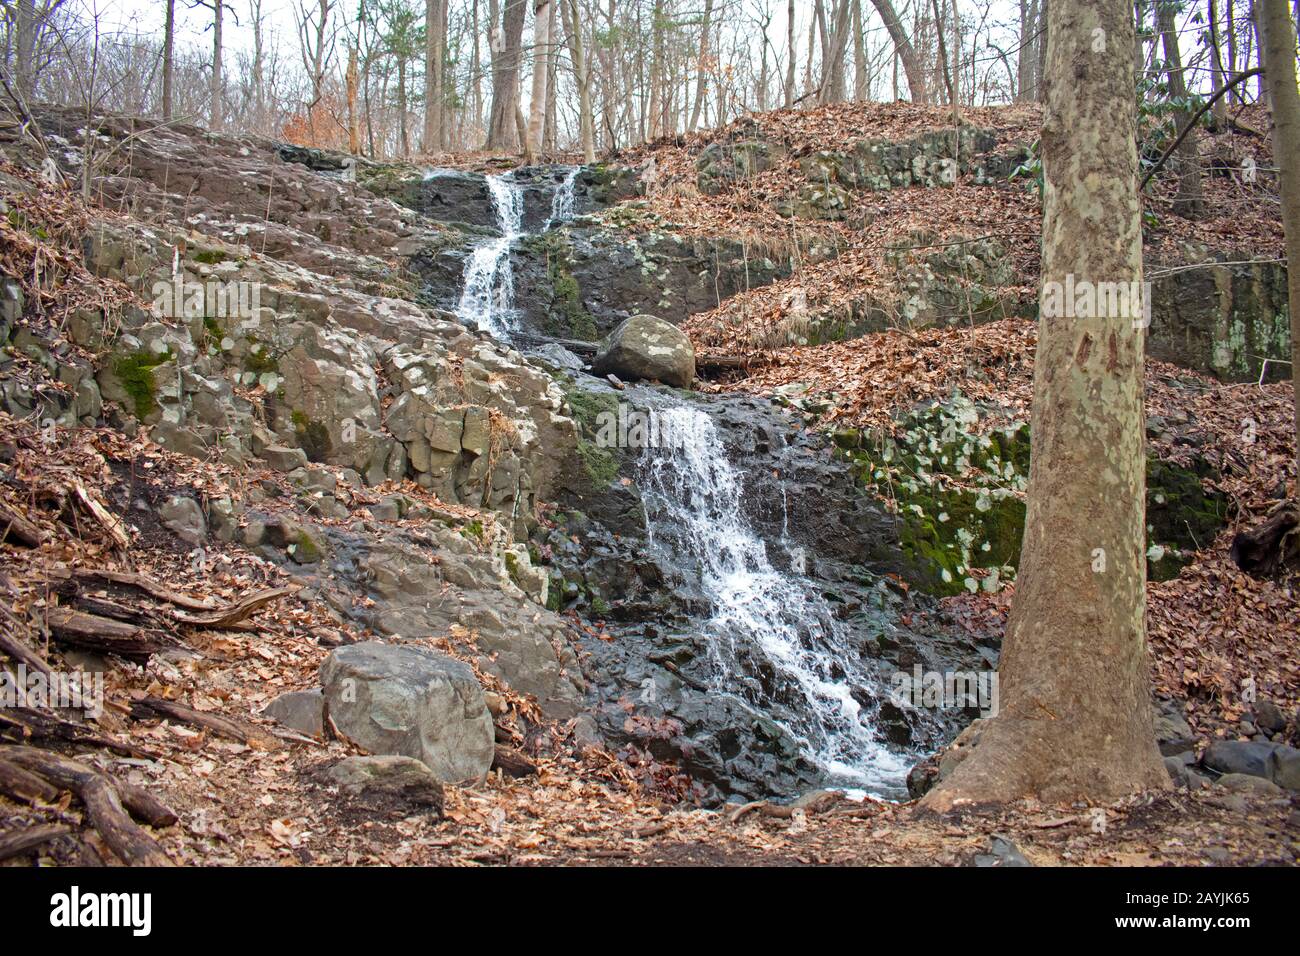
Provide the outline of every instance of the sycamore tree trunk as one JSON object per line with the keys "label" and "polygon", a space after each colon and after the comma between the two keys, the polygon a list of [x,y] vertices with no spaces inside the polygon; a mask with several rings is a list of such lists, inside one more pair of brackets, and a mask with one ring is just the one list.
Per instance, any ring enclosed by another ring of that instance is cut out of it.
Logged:
{"label": "sycamore tree trunk", "polygon": [[444,70],[446,35],[446,0],[426,0],[425,67],[424,91],[425,95],[425,110],[423,130],[423,147],[426,152],[434,152],[446,146],[444,118]]}
{"label": "sycamore tree trunk", "polygon": [[525,151],[530,165],[542,149],[542,137],[547,95],[548,71],[548,55],[550,48],[551,0],[536,0],[534,7],[534,33],[531,95],[526,134]]}
{"label": "sycamore tree trunk", "polygon": [[1273,153],[1279,165],[1278,175],[1287,262],[1288,292],[1291,332],[1292,367],[1297,435],[1297,463],[1296,498],[1300,500],[1300,93],[1297,89],[1296,62],[1296,31],[1285,0],[1259,0],[1258,20],[1261,36],[1260,52],[1272,110],[1272,137]]}
{"label": "sycamore tree trunk", "polygon": [[502,23],[493,23],[491,37],[492,63],[492,96],[487,145],[487,149],[514,149],[521,145],[516,118],[519,108],[520,67],[522,34],[527,7],[526,0],[505,0]]}
{"label": "sycamore tree trunk", "polygon": [[1145,628],[1143,330],[1140,295],[1115,305],[1105,296],[1062,309],[1061,291],[1068,281],[1129,290],[1143,278],[1132,61],[1134,29],[1130,0],[1053,0],[1049,8],[1046,106],[1041,137],[1045,183],[1042,252],[1043,289],[1034,377],[1031,468],[1022,561],[999,667],[999,713],[987,720],[967,757],[923,801],[941,812],[962,804],[1003,803],[1029,796],[1052,802],[1082,799],[1110,800],[1134,791],[1170,786],[1153,733]]}

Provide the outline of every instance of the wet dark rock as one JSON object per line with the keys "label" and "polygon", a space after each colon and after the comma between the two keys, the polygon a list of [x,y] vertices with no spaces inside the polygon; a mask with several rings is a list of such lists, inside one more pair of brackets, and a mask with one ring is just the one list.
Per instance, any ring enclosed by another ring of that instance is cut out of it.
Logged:
{"label": "wet dark rock", "polygon": [[1265,778],[1269,777],[1268,765],[1269,759],[1276,745],[1249,741],[1231,740],[1216,740],[1210,744],[1202,757],[1202,764],[1207,768],[1219,774],[1243,774]]}

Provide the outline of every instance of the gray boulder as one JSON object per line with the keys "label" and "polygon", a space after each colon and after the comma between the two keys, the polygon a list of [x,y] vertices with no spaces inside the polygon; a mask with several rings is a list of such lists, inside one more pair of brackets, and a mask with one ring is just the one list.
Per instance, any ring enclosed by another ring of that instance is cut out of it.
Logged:
{"label": "gray boulder", "polygon": [[199,545],[207,538],[207,524],[201,508],[194,499],[183,496],[172,496],[162,506],[159,513],[162,523],[182,540],[191,545]]}
{"label": "gray boulder", "polygon": [[1289,746],[1277,745],[1267,759],[1267,777],[1279,786],[1291,791],[1300,791],[1300,750]]}
{"label": "gray boulder", "polygon": [[402,755],[418,759],[428,766],[441,783],[457,783],[484,778],[494,758],[494,726],[480,685],[468,665],[423,648],[370,642],[338,648],[322,664],[321,679],[328,717],[339,734],[373,754]]}
{"label": "gray boulder", "polygon": [[287,728],[312,737],[319,738],[323,736],[323,714],[324,698],[319,689],[304,691],[295,691],[282,694],[269,703],[262,713],[274,719]]}
{"label": "gray boulder", "polygon": [[623,322],[604,340],[592,366],[592,371],[598,375],[613,374],[623,379],[655,380],[681,388],[689,387],[695,376],[695,353],[689,338],[675,326],[649,315],[636,315]]}

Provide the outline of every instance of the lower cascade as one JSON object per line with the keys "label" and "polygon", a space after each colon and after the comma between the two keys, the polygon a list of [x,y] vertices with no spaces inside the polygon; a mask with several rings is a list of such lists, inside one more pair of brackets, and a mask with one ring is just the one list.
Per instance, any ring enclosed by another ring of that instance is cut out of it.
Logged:
{"label": "lower cascade", "polygon": [[[806,757],[824,772],[829,783],[878,791],[898,789],[911,761],[885,748],[879,740],[869,707],[854,696],[853,689],[879,686],[880,679],[850,647],[830,605],[800,573],[803,550],[789,547],[791,572],[778,571],[769,557],[767,544],[744,517],[742,480],[729,461],[713,420],[701,410],[684,403],[658,413],[658,441],[641,459],[642,487],[650,546],[698,569],[701,587],[713,609],[703,625],[714,670],[713,690],[780,724],[800,745]],[[768,709],[775,703],[786,717],[780,720]]]}

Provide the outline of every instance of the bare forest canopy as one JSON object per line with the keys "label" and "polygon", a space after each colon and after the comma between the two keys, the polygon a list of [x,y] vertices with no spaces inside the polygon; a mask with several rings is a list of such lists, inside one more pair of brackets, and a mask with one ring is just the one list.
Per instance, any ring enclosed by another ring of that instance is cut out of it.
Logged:
{"label": "bare forest canopy", "polygon": [[[540,154],[607,152],[728,123],[749,112],[851,102],[901,100],[962,108],[1041,100],[1047,0],[586,0],[14,0],[4,0],[0,39],[5,101],[24,104],[35,101],[191,123],[231,133],[250,133],[379,158],[483,149]],[[1170,109],[1188,110],[1258,64],[1258,42],[1247,1],[1138,2],[1139,36],[1135,58],[1141,95]],[[1258,77],[1232,87],[1215,111],[1259,100]]]}

